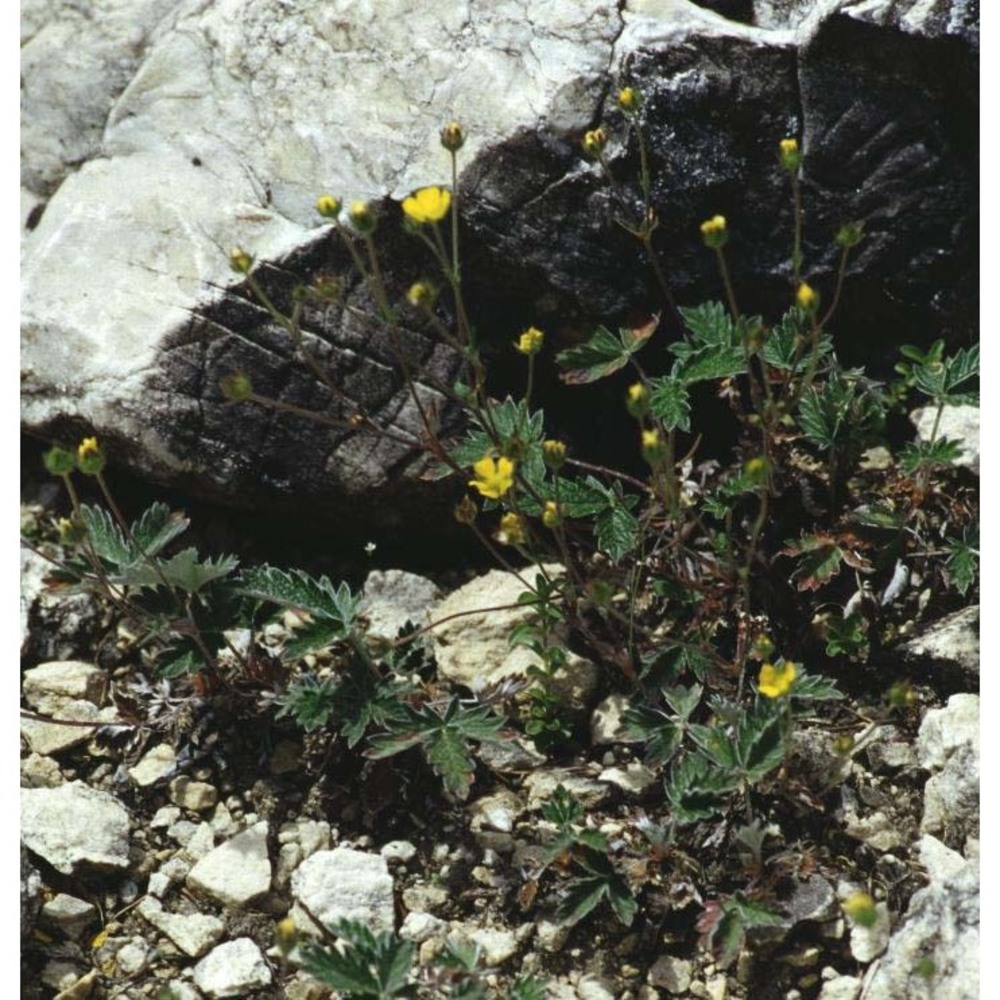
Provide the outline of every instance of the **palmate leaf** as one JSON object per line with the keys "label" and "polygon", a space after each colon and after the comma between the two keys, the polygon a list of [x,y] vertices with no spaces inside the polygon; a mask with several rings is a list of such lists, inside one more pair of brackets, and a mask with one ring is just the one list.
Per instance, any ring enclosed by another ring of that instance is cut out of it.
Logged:
{"label": "palmate leaf", "polygon": [[799,591],[818,590],[838,573],[844,560],[844,551],[831,536],[821,535],[809,535],[796,542],[789,542],[780,554],[801,557],[791,576]]}
{"label": "palmate leaf", "polygon": [[666,795],[672,806],[675,820],[682,825],[710,818],[724,811],[728,803],[730,794],[739,786],[739,777],[731,772],[715,768],[704,758],[696,754],[688,754],[672,765],[670,775],[665,785]]}
{"label": "palmate leaf", "polygon": [[628,708],[622,716],[623,732],[631,739],[641,739],[645,744],[643,761],[647,767],[655,768],[665,763],[671,759],[681,744],[684,728],[677,720],[656,709],[640,704]]}
{"label": "palmate leaf", "polygon": [[155,587],[166,584],[194,595],[208,583],[229,576],[239,565],[237,557],[223,556],[199,561],[197,549],[192,547],[183,550],[168,560],[156,559],[143,560],[129,567],[123,574],[124,579],[129,585]]}
{"label": "palmate leaf", "polygon": [[81,519],[86,529],[88,541],[97,556],[119,568],[126,567],[135,561],[137,555],[126,539],[120,527],[104,509],[99,507],[84,505],[81,509]]}
{"label": "palmate leaf", "polygon": [[589,913],[606,897],[620,922],[626,926],[630,926],[636,914],[638,907],[625,878],[617,872],[604,853],[582,846],[573,857],[590,875],[576,878],[567,886],[566,895],[561,899],[556,912],[557,919],[563,924],[574,925]]}
{"label": "palmate leaf", "polygon": [[151,505],[131,527],[131,532],[137,548],[146,556],[155,556],[171,541],[186,530],[191,521],[181,512],[173,511],[164,503],[157,502]]}
{"label": "palmate leaf", "polygon": [[821,675],[811,675],[801,672],[794,682],[790,695],[795,699],[805,701],[826,701],[843,699],[844,694],[837,689],[835,681]]}
{"label": "palmate leaf", "polygon": [[402,940],[390,932],[382,931],[375,933],[359,921],[342,920],[330,928],[341,940],[343,949],[309,943],[302,947],[303,965],[307,972],[328,986],[341,992],[345,997],[373,1000],[412,995],[413,991],[407,984],[413,965],[416,947],[414,943]]}
{"label": "palmate leaf", "polygon": [[81,518],[87,531],[88,539],[98,557],[111,564],[121,573],[135,565],[156,555],[173,539],[185,531],[190,522],[181,512],[172,512],[166,504],[158,502],[151,505],[130,528],[130,540],[109,513],[100,507],[85,505],[81,507]]}
{"label": "palmate leaf", "polygon": [[960,349],[956,354],[941,361],[915,365],[913,369],[914,380],[917,388],[937,400],[955,404],[973,402],[978,398],[973,392],[958,393],[959,387],[977,377],[979,373],[979,345],[966,349]]}
{"label": "palmate leaf", "polygon": [[468,797],[475,767],[468,741],[502,741],[507,738],[503,731],[506,720],[493,714],[489,705],[465,709],[455,697],[440,716],[429,704],[417,709],[403,704],[401,717],[385,720],[386,732],[371,737],[365,756],[376,759],[392,756],[418,745],[422,746],[425,756],[450,793],[462,801]]}
{"label": "palmate leaf", "polygon": [[644,346],[658,325],[658,315],[642,327],[619,329],[617,337],[603,325],[598,327],[587,342],[561,351],[556,357],[557,364],[564,370],[559,376],[565,384],[584,384],[596,381],[617,371],[626,365],[631,357]]}
{"label": "palmate leaf", "polygon": [[746,361],[743,338],[747,324],[760,321],[748,320],[735,325],[725,308],[720,302],[708,302],[693,308],[680,308],[691,336],[668,346],[677,359],[671,372],[671,378],[687,385],[702,381],[729,377],[746,371]]}
{"label": "palmate leaf", "polygon": [[759,781],[783,762],[785,754],[782,717],[772,702],[761,701],[750,711],[745,713],[737,726],[736,748],[741,770],[746,779],[752,783]]}
{"label": "palmate leaf", "polygon": [[[761,354],[766,364],[778,370],[799,372],[806,370],[810,362],[812,347],[806,347],[806,340],[810,332],[802,321],[803,313],[796,307],[785,314],[780,323],[772,329],[764,344]],[[828,334],[822,333],[816,348],[821,358],[833,352],[832,340]]]}
{"label": "palmate leaf", "polygon": [[289,608],[305,611],[317,618],[338,624],[342,635],[346,635],[355,621],[360,597],[352,593],[350,587],[344,582],[335,587],[325,575],[317,579],[300,570],[294,569],[287,572],[267,565],[246,569],[237,580],[236,590],[240,593]]}

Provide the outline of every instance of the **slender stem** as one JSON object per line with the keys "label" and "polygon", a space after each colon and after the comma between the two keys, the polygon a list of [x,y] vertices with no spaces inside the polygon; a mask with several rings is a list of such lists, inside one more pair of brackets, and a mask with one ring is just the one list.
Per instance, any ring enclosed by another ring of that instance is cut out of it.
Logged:
{"label": "slender stem", "polygon": [[792,183],[794,207],[794,226],[792,255],[793,279],[796,286],[801,282],[801,267],[803,258],[802,249],[802,226],[803,218],[800,183],[797,171],[792,176]]}

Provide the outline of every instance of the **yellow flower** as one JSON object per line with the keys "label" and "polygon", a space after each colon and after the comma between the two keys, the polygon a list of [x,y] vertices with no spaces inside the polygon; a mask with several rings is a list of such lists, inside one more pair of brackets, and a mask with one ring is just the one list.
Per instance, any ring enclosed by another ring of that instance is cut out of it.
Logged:
{"label": "yellow flower", "polygon": [[782,167],[790,172],[796,171],[799,167],[801,163],[801,155],[797,139],[793,138],[785,138],[780,141],[779,146],[779,156]]}
{"label": "yellow flower", "polygon": [[417,224],[434,223],[441,221],[447,214],[451,204],[451,194],[447,189],[436,186],[428,186],[418,190],[404,200],[402,206],[404,212],[408,219]]}
{"label": "yellow flower", "polygon": [[724,245],[727,239],[727,223],[725,217],[721,215],[716,215],[700,224],[700,229],[704,242],[707,247],[715,249],[720,248]]}
{"label": "yellow flower", "polygon": [[531,356],[536,354],[541,350],[544,340],[544,333],[536,328],[530,327],[521,334],[518,340],[515,344],[515,348],[521,353],[527,356]]}
{"label": "yellow flower", "polygon": [[497,539],[503,545],[524,545],[526,538],[525,525],[523,519],[518,513],[508,512],[501,517]]}
{"label": "yellow flower", "polygon": [[643,458],[651,465],[655,465],[666,456],[666,447],[657,428],[641,430],[641,443]]}
{"label": "yellow flower", "polygon": [[585,152],[590,156],[595,159],[599,158],[607,143],[607,135],[601,127],[587,132],[582,141],[582,145]]}
{"label": "yellow flower", "polygon": [[105,456],[99,445],[96,437],[90,437],[82,440],[77,449],[77,465],[80,471],[89,475],[95,475],[101,472],[105,464]]}
{"label": "yellow flower", "polygon": [[649,394],[645,384],[638,382],[630,386],[627,391],[627,409],[630,415],[636,418],[640,418],[648,412],[649,408]]}
{"label": "yellow flower", "polygon": [[758,691],[767,698],[775,699],[788,693],[797,675],[797,670],[793,663],[786,661],[777,666],[766,662],[761,668],[758,680]]}
{"label": "yellow flower", "polygon": [[755,480],[759,480],[765,475],[767,468],[767,460],[761,456],[755,456],[747,461],[744,465],[743,471],[747,477]]}
{"label": "yellow flower", "polygon": [[277,923],[275,930],[276,943],[282,954],[286,955],[294,948],[298,938],[298,929],[294,920],[290,917],[286,917]]}
{"label": "yellow flower", "polygon": [[567,447],[564,442],[557,440],[550,439],[544,441],[542,446],[543,452],[543,459],[546,466],[553,470],[557,470],[561,468],[565,462],[567,453]]}
{"label": "yellow flower", "polygon": [[499,460],[487,455],[472,465],[476,478],[469,481],[468,485],[475,488],[481,495],[491,499],[498,499],[511,489],[513,482],[515,464],[511,459],[501,456]]}
{"label": "yellow flower", "polygon": [[858,890],[841,903],[845,914],[855,923],[863,927],[870,927],[874,925],[878,918],[875,900],[868,893]]}
{"label": "yellow flower", "polygon": [[812,287],[803,281],[798,287],[796,294],[796,301],[799,307],[807,312],[811,313],[815,311],[819,303],[819,295]]}
{"label": "yellow flower", "polygon": [[318,214],[324,218],[331,219],[336,219],[340,214],[342,207],[342,200],[329,195],[323,195],[318,198],[315,204]]}
{"label": "yellow flower", "polygon": [[638,110],[641,104],[641,96],[638,91],[631,87],[623,87],[618,94],[618,103],[620,108],[627,113],[630,113]]}
{"label": "yellow flower", "polygon": [[548,529],[553,529],[562,523],[562,506],[554,501],[550,500],[545,503],[542,514],[542,522]]}

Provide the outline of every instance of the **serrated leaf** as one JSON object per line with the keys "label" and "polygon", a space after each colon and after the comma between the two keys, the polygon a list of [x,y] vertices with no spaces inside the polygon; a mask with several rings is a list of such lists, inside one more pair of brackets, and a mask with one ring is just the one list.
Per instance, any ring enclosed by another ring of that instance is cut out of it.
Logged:
{"label": "serrated leaf", "polygon": [[905,446],[898,456],[900,467],[905,474],[911,475],[923,468],[933,468],[937,466],[945,466],[954,462],[960,458],[963,450],[961,441],[955,439],[939,438],[933,441],[923,441]]}
{"label": "serrated leaf", "polygon": [[709,760],[719,767],[726,769],[735,769],[739,764],[737,748],[729,734],[721,726],[715,725],[688,724],[687,733]]}
{"label": "serrated leaf", "polygon": [[172,512],[166,504],[157,501],[151,505],[131,527],[131,531],[137,550],[147,556],[157,555],[167,544],[186,530],[190,523],[188,518],[179,512]]}
{"label": "serrated leaf", "polygon": [[159,572],[155,571],[152,565],[146,562],[138,564],[128,571],[129,581],[139,585],[156,586],[164,581],[169,585],[180,589],[189,594],[197,593],[206,584],[229,575],[236,569],[239,563],[237,558],[230,556],[222,556],[199,561],[197,549],[192,547],[183,550],[169,560],[156,560]]}
{"label": "serrated leaf", "polygon": [[556,913],[557,918],[560,923],[572,926],[579,922],[598,905],[607,892],[607,885],[605,879],[599,876],[591,876],[573,880],[567,887],[566,894],[559,902]]}
{"label": "serrated leaf", "polygon": [[317,618],[340,624],[342,633],[346,635],[355,619],[360,598],[352,593],[349,586],[342,582],[337,588],[325,575],[317,579],[298,569],[287,571],[264,565],[243,571],[236,583],[236,590],[240,593],[276,604],[280,606],[305,611]]}
{"label": "serrated leaf", "polygon": [[[788,311],[778,325],[771,330],[764,344],[761,355],[768,366],[782,371],[797,372],[806,370],[810,362],[812,348],[806,345],[811,332],[802,323],[803,312],[796,308]],[[821,358],[831,353],[833,349],[832,341],[828,334],[822,333],[816,348]]]}
{"label": "serrated leaf", "polygon": [[158,667],[158,672],[161,677],[169,679],[198,672],[204,668],[204,658],[199,652],[188,650],[168,660]]}
{"label": "serrated leaf", "polygon": [[963,539],[952,543],[949,556],[946,565],[951,581],[960,594],[964,597],[974,582],[979,569],[979,533],[978,526],[965,529]]}
{"label": "serrated leaf", "polygon": [[835,681],[821,675],[809,675],[802,672],[796,679],[792,688],[791,694],[794,699],[821,701],[838,700],[843,698],[844,694],[837,689]]}
{"label": "serrated leaf", "polygon": [[120,568],[130,565],[134,560],[135,554],[126,540],[122,530],[110,515],[101,507],[82,505],[80,515],[87,532],[88,541],[98,557]]}
{"label": "serrated leaf", "polygon": [[751,783],[757,782],[781,764],[785,756],[785,744],[781,717],[770,702],[761,702],[742,719],[737,731],[737,752],[744,775]]}
{"label": "serrated leaf", "polygon": [[413,965],[416,946],[411,942],[401,940],[390,932],[373,933],[359,921],[341,920],[332,929],[341,940],[341,949],[307,942],[302,948],[303,966],[308,972],[326,985],[341,991],[348,997],[382,1000],[393,997],[410,995],[411,991],[407,984]]}
{"label": "serrated leaf", "polygon": [[595,533],[599,549],[611,559],[612,563],[616,563],[637,546],[639,539],[639,525],[637,519],[623,506],[616,504],[599,513],[595,521]]}
{"label": "serrated leaf", "polygon": [[782,550],[782,555],[799,555],[800,559],[791,576],[799,591],[808,591],[817,590],[830,580],[840,569],[843,556],[843,550],[829,537],[815,535],[806,537]]}
{"label": "serrated leaf", "polygon": [[680,746],[683,735],[683,727],[664,713],[648,706],[639,704],[627,709],[622,718],[623,732],[628,738],[642,740],[645,744],[643,761],[647,767],[656,768],[670,760]]}
{"label": "serrated leaf", "polygon": [[686,432],[690,431],[691,404],[687,385],[683,379],[669,376],[650,380],[650,407],[653,414],[668,431],[678,428]]}
{"label": "serrated leaf", "polygon": [[618,371],[627,364],[631,356],[643,347],[658,325],[659,317],[655,318],[640,328],[620,328],[617,337],[603,325],[598,327],[587,342],[561,351],[556,357],[557,364],[564,370],[559,376],[564,383],[576,385],[590,383]]}
{"label": "serrated leaf", "polygon": [[[735,328],[728,311],[720,301],[702,303],[695,307],[680,307],[679,311],[695,341],[707,344],[735,344]],[[679,345],[671,345],[673,351]]]}
{"label": "serrated leaf", "polygon": [[739,779],[730,772],[712,768],[708,761],[696,754],[688,754],[672,765],[670,775],[665,785],[666,795],[673,808],[674,819],[682,825],[710,818],[724,811],[731,793],[739,785]]}

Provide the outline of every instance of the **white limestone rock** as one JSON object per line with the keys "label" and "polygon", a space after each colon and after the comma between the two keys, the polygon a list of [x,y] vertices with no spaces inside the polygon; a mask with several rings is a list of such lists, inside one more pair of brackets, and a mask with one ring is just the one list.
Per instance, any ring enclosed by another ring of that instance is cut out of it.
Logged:
{"label": "white limestone rock", "polygon": [[270,890],[272,873],[267,845],[268,823],[261,821],[209,852],[197,862],[188,875],[187,883],[192,888],[232,908],[244,906],[258,899]]}
{"label": "white limestone rock", "polygon": [[40,713],[56,715],[67,702],[87,701],[98,707],[103,704],[108,681],[106,672],[89,663],[77,661],[44,662],[26,671],[23,676],[22,693],[29,706]]}
{"label": "white limestone rock", "polygon": [[194,981],[197,987],[211,998],[237,997],[244,995],[252,990],[263,989],[271,984],[273,975],[266,960],[252,939],[243,937],[217,946],[194,967]]}
{"label": "white limestone rock", "polygon": [[922,721],[916,743],[917,754],[921,766],[931,771],[939,771],[945,766],[949,758],[963,745],[970,745],[978,753],[980,744],[979,725],[980,700],[977,694],[955,694],[950,697],[946,707],[929,710]]}
{"label": "white limestone rock", "polygon": [[327,851],[319,851],[304,861],[292,876],[291,887],[295,901],[290,914],[300,928],[307,933],[318,934],[311,919],[297,904],[301,900],[327,928],[340,919],[360,920],[375,930],[393,930],[395,922],[393,883],[385,859],[377,855],[342,847]]}
{"label": "white limestone rock", "polygon": [[426,624],[430,607],[441,598],[440,589],[432,581],[420,576],[400,570],[372,571],[365,580],[359,611],[369,622],[367,634],[387,640],[395,639],[402,628],[409,623],[418,626]]}
{"label": "white limestone rock", "polygon": [[97,917],[97,909],[91,902],[63,893],[58,893],[50,900],[43,904],[40,915],[41,921],[57,929],[69,937],[78,937]]}
{"label": "white limestone rock", "polygon": [[171,772],[176,764],[176,755],[170,744],[156,744],[147,751],[134,767],[128,769],[128,773],[139,787],[149,787]]}
{"label": "white limestone rock", "polygon": [[217,917],[208,914],[194,913],[183,914],[166,911],[158,899],[148,896],[140,902],[138,909],[140,915],[172,941],[180,950],[190,957],[195,958],[202,956],[221,939],[225,930],[225,923]]}
{"label": "white limestone rock", "polygon": [[129,866],[129,843],[130,821],[128,812],[118,800],[108,793],[93,789],[79,780],[54,788],[21,789],[21,839],[28,848],[38,854],[63,874],[71,874],[88,867],[124,870]]}
{"label": "white limestone rock", "polygon": [[[522,645],[511,647],[508,640],[512,629],[536,616],[530,607],[517,605],[518,596],[529,588],[515,574],[499,570],[492,570],[453,592],[431,610],[432,619],[442,621],[431,632],[439,675],[477,692],[510,678],[524,677],[529,667],[540,665],[541,661],[533,651]],[[557,670],[552,680],[552,687],[567,708],[583,709],[590,702],[597,687],[599,672],[592,662],[570,652],[566,666]],[[545,571],[554,576],[563,573],[562,566],[548,565]]]}

